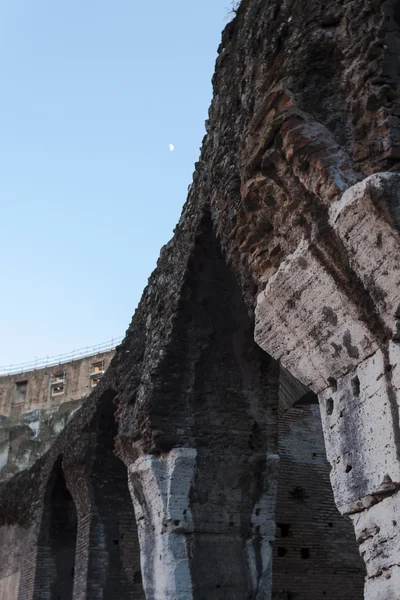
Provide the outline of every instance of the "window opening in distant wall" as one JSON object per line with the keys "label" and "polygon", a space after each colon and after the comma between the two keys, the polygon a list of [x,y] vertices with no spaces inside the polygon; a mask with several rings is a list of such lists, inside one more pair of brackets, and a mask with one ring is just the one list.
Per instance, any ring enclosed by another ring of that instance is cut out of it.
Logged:
{"label": "window opening in distant wall", "polygon": [[104,366],[104,361],[97,361],[99,362],[92,363],[91,369],[90,376],[91,387],[93,388],[97,386],[100,381],[101,378],[105,371]]}
{"label": "window opening in distant wall", "polygon": [[65,390],[65,373],[57,373],[51,377],[50,386],[51,391],[51,395],[52,397],[64,394]]}
{"label": "window opening in distant wall", "polygon": [[27,395],[28,380],[23,380],[25,381],[16,382],[15,387],[15,394],[14,398],[16,404],[24,403],[26,399]]}

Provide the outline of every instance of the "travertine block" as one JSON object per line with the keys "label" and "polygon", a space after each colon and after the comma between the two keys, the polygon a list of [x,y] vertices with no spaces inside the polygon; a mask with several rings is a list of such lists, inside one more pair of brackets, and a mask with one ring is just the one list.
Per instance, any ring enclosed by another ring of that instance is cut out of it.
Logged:
{"label": "travertine block", "polygon": [[348,189],[339,200],[332,205],[330,211],[330,222],[346,248],[350,265],[362,282],[375,303],[378,312],[383,322],[395,333],[395,315],[400,303],[400,239],[397,231],[389,222],[387,217],[396,210],[396,206],[400,206],[400,175],[396,173],[380,173],[372,175]]}
{"label": "travertine block", "polygon": [[255,339],[262,348],[276,359],[294,376],[317,393],[329,386],[330,378],[339,378],[366,357],[374,352],[378,347],[366,325],[360,318],[357,308],[337,284],[331,274],[315,255],[306,240],[302,240],[294,253],[283,262],[275,275],[270,278],[264,291],[259,294],[256,311]]}
{"label": "travertine block", "polygon": [[400,538],[396,533],[400,522],[400,491],[384,499],[376,505],[372,506],[368,509],[351,516],[361,554],[365,562],[368,577],[372,578],[380,576],[385,572],[388,573],[393,566],[400,563]]}
{"label": "travertine block", "polygon": [[5,578],[0,580],[0,600],[17,600],[18,596],[20,581],[20,572],[17,572]]}
{"label": "travertine block", "polygon": [[[394,489],[400,482],[400,463],[398,457],[399,424],[398,419],[398,398],[393,392],[392,373],[388,370],[383,351],[380,350],[360,364],[357,369],[349,373],[337,381],[337,389],[327,389],[320,396],[321,412],[327,455],[332,468],[331,473],[331,480],[336,502],[340,511],[346,513],[362,510],[375,501],[376,496]],[[400,353],[398,348],[392,347],[392,355],[399,365],[395,367],[396,371],[400,369]]]}

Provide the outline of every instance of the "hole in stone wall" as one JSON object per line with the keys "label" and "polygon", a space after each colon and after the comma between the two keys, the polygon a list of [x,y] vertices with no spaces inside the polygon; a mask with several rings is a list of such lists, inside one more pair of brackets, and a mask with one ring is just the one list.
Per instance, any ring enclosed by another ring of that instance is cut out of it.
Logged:
{"label": "hole in stone wall", "polygon": [[137,584],[141,584],[142,582],[142,576],[141,571],[135,571],[134,576],[134,583]]}
{"label": "hole in stone wall", "polygon": [[348,473],[352,471],[352,465],[349,465],[349,463],[346,467],[345,472]]}
{"label": "hole in stone wall", "polygon": [[15,389],[14,402],[17,404],[22,403],[22,405],[25,401],[27,396],[28,382],[27,380],[23,380],[25,381],[20,381],[15,383]]}
{"label": "hole in stone wall", "polygon": [[291,525],[289,524],[278,523],[277,526],[280,530],[280,537],[289,537],[289,536],[291,532]]}
{"label": "hole in stone wall", "polygon": [[337,381],[336,379],[332,377],[328,377],[328,382],[333,391],[336,392],[337,390]]}
{"label": "hole in stone wall", "polygon": [[287,553],[287,549],[283,547],[278,547],[277,552],[279,557],[284,557]]}
{"label": "hole in stone wall", "polygon": [[334,407],[334,402],[332,398],[328,398],[326,402],[326,412],[328,416],[332,415]]}
{"label": "hole in stone wall", "polygon": [[301,552],[301,558],[304,559],[309,559],[310,557],[310,550],[307,548],[301,548],[300,554]]}
{"label": "hole in stone wall", "polygon": [[358,376],[355,376],[351,381],[352,390],[355,397],[358,398],[360,395],[360,382]]}
{"label": "hole in stone wall", "polygon": [[289,496],[290,496],[292,500],[295,500],[299,502],[304,502],[308,496],[307,495],[305,489],[297,485],[294,489],[289,492]]}

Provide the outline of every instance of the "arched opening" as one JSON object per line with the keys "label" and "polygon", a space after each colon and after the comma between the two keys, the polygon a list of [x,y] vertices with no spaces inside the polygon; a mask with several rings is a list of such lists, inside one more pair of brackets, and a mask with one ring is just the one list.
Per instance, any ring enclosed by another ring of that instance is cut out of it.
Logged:
{"label": "arched opening", "polygon": [[273,551],[273,600],[362,600],[365,569],[358,551],[352,524],[341,516],[335,505],[329,477],[330,468],[326,456],[320,412],[317,396],[291,377],[287,371],[281,368],[279,403],[278,445],[280,460],[276,508],[276,538]]}
{"label": "arched opening", "polygon": [[151,399],[148,412],[141,407],[136,420],[141,430],[141,445],[149,454],[141,457],[130,467],[132,493],[139,520],[144,582],[148,598],[192,598],[196,600],[231,600],[256,597],[261,586],[268,593],[270,586],[271,539],[274,531],[274,489],[276,457],[276,429],[278,398],[278,364],[256,345],[253,338],[254,326],[237,281],[226,264],[209,216],[205,214],[186,267],[176,313],[171,321],[172,329],[165,338],[158,333],[157,357],[148,376],[142,378],[140,397]]}
{"label": "arched opening", "polygon": [[[243,302],[242,291],[225,261],[209,221],[205,217],[185,273],[179,302],[165,346],[161,335],[157,337],[157,353],[140,387],[141,402],[135,412],[136,439],[140,435],[140,451],[144,454],[130,468],[131,488],[137,510],[142,548],[144,580],[148,597],[226,600],[268,598],[272,589],[276,600],[362,600],[363,570],[352,528],[339,514],[334,504],[316,397],[310,390],[287,374],[284,380],[278,362],[255,344],[251,312]],[[278,453],[281,457],[281,478],[278,477]],[[277,519],[279,540],[274,541]],[[328,587],[330,575],[335,578],[334,585]]]}
{"label": "arched opening", "polygon": [[73,595],[77,533],[77,513],[73,499],[67,488],[61,463],[60,457],[55,464],[50,478],[45,496],[43,513],[38,542],[34,596],[34,600],[72,600]]}
{"label": "arched opening", "polygon": [[91,522],[88,577],[88,598],[95,597],[101,589],[102,597],[117,600],[144,600],[140,563],[140,554],[134,510],[129,491],[126,466],[114,455],[114,440],[117,434],[117,425],[114,414],[116,408],[114,402],[115,393],[110,390],[100,398],[96,424],[96,443],[91,473],[92,503],[92,518]]}

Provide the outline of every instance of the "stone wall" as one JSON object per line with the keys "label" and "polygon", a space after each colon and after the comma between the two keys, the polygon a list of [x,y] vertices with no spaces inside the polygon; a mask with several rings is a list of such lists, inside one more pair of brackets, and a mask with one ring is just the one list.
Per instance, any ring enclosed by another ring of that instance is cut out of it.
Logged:
{"label": "stone wall", "polygon": [[[324,596],[322,573],[330,573],[337,591],[339,571],[349,584],[343,592],[358,598],[361,574],[348,528],[335,519],[322,456],[309,457],[313,427],[302,412],[306,440],[300,438],[295,456],[289,441],[299,428],[289,420],[297,400],[318,394],[334,501],[344,517],[352,521],[366,569],[364,595],[367,600],[398,600],[399,581],[397,520],[400,479],[399,401],[400,259],[399,215],[400,17],[398,1],[242,0],[234,20],[224,29],[213,81],[214,94],[201,155],[174,238],[164,247],[127,332],[104,379],[69,422],[44,457],[0,487],[0,525],[31,527],[41,523],[47,486],[59,455],[67,487],[76,505],[78,523],[74,598],[90,598],[96,585],[107,586],[96,567],[105,565],[96,544],[108,553],[109,566],[114,564],[109,544],[99,533],[116,529],[104,516],[111,504],[108,485],[104,511],[96,508],[90,468],[102,460],[94,445],[99,434],[98,411],[104,400],[110,405],[106,422],[118,421],[117,454],[126,465],[138,531],[131,534],[136,548],[125,550],[133,561],[140,550],[143,591],[147,600],[270,600],[273,591],[286,599],[304,593],[304,565],[316,552],[321,560],[310,575],[316,600]],[[316,490],[315,503],[304,507],[317,514],[310,528],[299,523],[303,513],[291,502],[307,495],[307,485]],[[300,555],[281,544],[289,516],[301,543]],[[23,600],[33,597],[32,571],[20,571]],[[294,571],[300,573],[295,591],[281,566],[292,554]],[[307,456],[304,486],[295,483],[301,458]],[[276,510],[281,523],[279,543],[275,542]],[[124,575],[126,581],[139,580],[132,570]],[[288,416],[282,420],[282,389]],[[274,585],[272,556],[274,551],[277,577]],[[284,474],[279,484],[280,453]],[[344,566],[337,555],[349,556]],[[284,487],[293,492],[289,503]],[[277,557],[280,547],[288,553]]]}
{"label": "stone wall", "polygon": [[20,576],[19,571],[10,576],[0,580],[0,600],[18,600],[19,586],[19,580]]}
{"label": "stone wall", "polygon": [[9,577],[19,574],[19,600],[51,600],[56,597],[78,599],[110,597],[122,600],[144,598],[140,571],[138,539],[133,507],[129,492],[126,468],[113,452],[114,442],[117,426],[113,415],[115,408],[113,391],[98,390],[96,401],[84,407],[66,426],[45,456],[37,461],[33,467],[15,476],[0,487],[1,506],[0,515],[0,581],[5,580],[8,586]]}
{"label": "stone wall", "polygon": [[317,404],[294,406],[281,416],[279,426],[279,449],[280,461],[276,507],[276,535],[273,558],[273,599],[293,598],[302,600],[362,600],[365,569],[358,551],[353,529],[350,522],[343,519],[335,506],[329,475],[330,469],[326,457],[320,412]]}
{"label": "stone wall", "polygon": [[27,468],[45,453],[73,415],[92,391],[108,367],[115,353],[113,350],[86,357],[66,363],[31,371],[0,377],[0,480],[8,478],[19,471]]}

